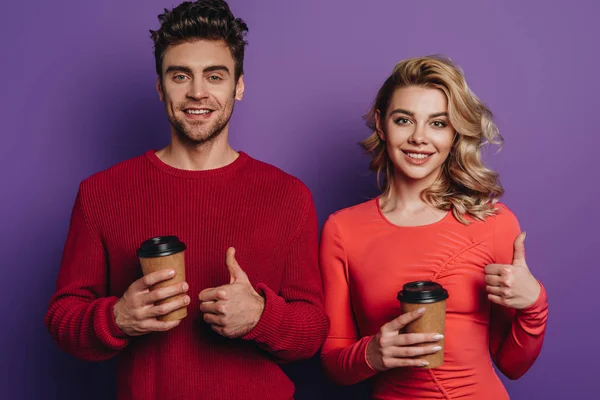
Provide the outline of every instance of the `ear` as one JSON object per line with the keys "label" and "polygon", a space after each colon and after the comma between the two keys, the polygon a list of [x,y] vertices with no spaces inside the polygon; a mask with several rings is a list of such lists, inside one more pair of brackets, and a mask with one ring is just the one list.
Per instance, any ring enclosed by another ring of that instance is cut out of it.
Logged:
{"label": "ear", "polygon": [[160,78],[158,78],[156,86],[157,91],[159,95],[159,98],[161,102],[164,102],[164,94],[162,86],[162,79]]}
{"label": "ear", "polygon": [[385,142],[385,136],[382,129],[381,124],[381,115],[379,110],[376,110],[375,116],[375,120],[376,128],[375,130],[380,139]]}
{"label": "ear", "polygon": [[244,92],[245,88],[244,79],[243,73],[239,78],[236,85],[235,94],[235,99],[239,101],[241,101],[243,97]]}

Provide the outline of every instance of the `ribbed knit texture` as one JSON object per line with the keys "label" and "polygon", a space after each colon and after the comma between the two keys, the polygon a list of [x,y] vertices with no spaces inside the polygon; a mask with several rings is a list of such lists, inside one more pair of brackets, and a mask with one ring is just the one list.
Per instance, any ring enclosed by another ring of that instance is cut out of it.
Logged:
{"label": "ribbed knit texture", "polygon": [[[118,356],[118,400],[221,399],[290,400],[295,388],[276,363],[310,357],[317,352],[327,333],[328,321],[323,310],[322,287],[318,264],[318,225],[312,197],[309,190],[297,179],[242,152],[234,162],[222,168],[204,171],[190,171],[175,169],[162,162],[151,150],[144,155],[121,163],[82,182],[75,203],[55,294],[52,298],[45,322],[53,338],[63,350],[81,359],[96,361]],[[143,240],[160,235],[177,235],[186,245],[186,274],[191,302],[188,307],[188,315],[179,326],[166,333],[153,333],[131,339],[121,331],[114,322],[113,308],[116,301],[142,273],[135,251]],[[257,326],[243,338],[230,339],[219,336],[203,321],[197,294],[203,289],[230,283],[225,260],[226,248],[236,247],[236,258],[254,286],[266,299],[264,312]]]}
{"label": "ribbed knit texture", "polygon": [[[508,396],[493,368],[490,353],[499,369],[511,379],[518,378],[528,370],[539,355],[544,338],[548,313],[546,292],[543,286],[537,301],[526,309],[517,311],[492,304],[488,301],[484,281],[484,268],[491,263],[508,264],[512,262],[514,241],[520,232],[518,221],[506,206],[499,204],[499,214],[484,221],[474,221],[468,226],[462,224],[450,213],[439,222],[424,226],[408,227],[394,226],[383,216],[375,199],[338,212],[328,218],[323,228],[320,259],[325,291],[325,307],[331,321],[331,328],[322,352],[322,361],[329,376],[340,384],[353,384],[372,377],[374,399],[386,400],[417,399],[507,400]],[[448,290],[444,346],[444,365],[431,369],[403,367],[377,373],[366,361],[367,344],[383,325],[402,314],[397,294],[405,283],[417,280],[431,280],[439,282]]]}

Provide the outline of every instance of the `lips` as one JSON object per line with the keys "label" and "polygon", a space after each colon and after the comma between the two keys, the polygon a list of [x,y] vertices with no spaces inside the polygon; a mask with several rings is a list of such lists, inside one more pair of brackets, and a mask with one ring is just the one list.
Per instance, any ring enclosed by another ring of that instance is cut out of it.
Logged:
{"label": "lips", "polygon": [[215,110],[204,108],[188,108],[183,110],[186,114],[193,115],[203,115],[208,114],[214,111]]}
{"label": "lips", "polygon": [[421,151],[402,150],[405,156],[406,160],[413,164],[419,165],[424,163],[428,161],[434,153]]}
{"label": "lips", "polygon": [[407,150],[403,150],[401,151],[410,157],[415,158],[425,158],[432,155],[433,153],[434,152],[421,151]]}
{"label": "lips", "polygon": [[192,120],[205,120],[210,118],[214,112],[214,110],[210,108],[202,107],[188,107],[181,110],[185,115],[187,119]]}

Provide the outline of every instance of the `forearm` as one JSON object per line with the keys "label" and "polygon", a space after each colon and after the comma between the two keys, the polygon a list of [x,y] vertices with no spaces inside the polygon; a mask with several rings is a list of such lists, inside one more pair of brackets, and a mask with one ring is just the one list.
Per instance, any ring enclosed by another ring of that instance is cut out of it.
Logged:
{"label": "forearm", "polygon": [[117,297],[106,297],[95,299],[91,299],[81,295],[62,293],[58,292],[52,299],[50,306],[45,318],[45,324],[55,342],[66,352],[80,359],[91,361],[99,361],[111,358],[118,354],[129,342],[128,336],[121,332],[114,320],[113,310]]}
{"label": "forearm", "polygon": [[102,245],[98,229],[89,225],[84,211],[85,195],[84,184],[82,184],[73,208],[69,232],[65,246],[57,283],[57,290],[51,300],[45,319],[45,324],[54,340],[61,349],[81,359],[96,361],[113,357],[128,343],[128,339],[115,324],[113,310],[117,297],[107,297],[107,269],[106,250]]}
{"label": "forearm", "polygon": [[291,361],[309,358],[316,354],[326,337],[329,326],[328,320],[322,308],[308,301],[287,301],[279,296],[265,285],[259,284],[256,289],[265,297],[265,306],[261,317],[258,323],[248,334],[244,335],[243,339],[255,341],[260,347],[285,361]]}
{"label": "forearm", "polygon": [[542,285],[540,295],[534,304],[522,310],[516,310],[509,330],[494,358],[497,365],[502,372],[510,379],[517,379],[527,372],[539,355],[543,344],[546,329],[548,313],[547,295],[545,290]]}
{"label": "forearm", "polygon": [[372,336],[368,336],[352,343],[353,339],[333,338],[328,338],[324,347],[321,357],[322,363],[326,374],[331,380],[340,385],[353,385],[371,377],[377,373],[369,364],[366,357],[367,348]]}

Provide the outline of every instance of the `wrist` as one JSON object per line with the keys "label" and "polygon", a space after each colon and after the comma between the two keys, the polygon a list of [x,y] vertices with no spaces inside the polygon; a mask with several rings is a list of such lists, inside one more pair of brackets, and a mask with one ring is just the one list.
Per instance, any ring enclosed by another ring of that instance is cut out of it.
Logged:
{"label": "wrist", "polygon": [[377,335],[373,335],[367,344],[365,352],[365,359],[366,363],[373,371],[380,372],[381,370],[380,369],[376,367],[376,365],[375,358],[376,360],[375,354],[377,350],[376,347],[376,341]]}
{"label": "wrist", "polygon": [[265,298],[260,295],[260,294],[256,293],[256,309],[255,316],[254,320],[252,324],[252,328],[253,328],[257,325],[261,318],[263,314],[265,307]]}
{"label": "wrist", "polygon": [[129,336],[129,335],[125,330],[125,328],[122,323],[122,319],[121,318],[122,314],[121,310],[123,302],[123,298],[119,298],[115,304],[113,308],[113,313],[115,324],[119,330],[121,330],[125,335]]}
{"label": "wrist", "polygon": [[120,329],[121,327],[118,320],[119,318],[119,308],[122,301],[122,300],[120,297],[115,303],[113,307],[113,316],[116,324]]}
{"label": "wrist", "polygon": [[521,309],[526,309],[530,307],[536,303],[539,298],[541,291],[541,287],[540,283],[536,280],[534,278],[534,283],[531,285],[535,288],[531,290],[531,297],[529,298],[527,304]]}

